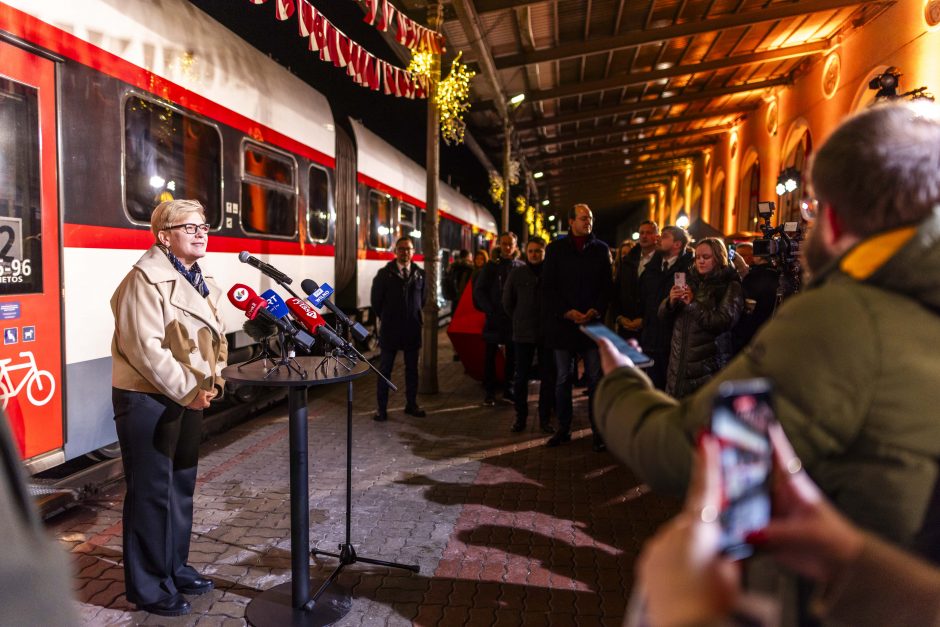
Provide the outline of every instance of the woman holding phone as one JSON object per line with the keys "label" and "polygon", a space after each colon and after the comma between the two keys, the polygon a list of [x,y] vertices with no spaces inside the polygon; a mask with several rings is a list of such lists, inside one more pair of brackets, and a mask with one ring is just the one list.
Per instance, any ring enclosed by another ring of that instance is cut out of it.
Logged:
{"label": "woman holding phone", "polygon": [[666,393],[678,398],[687,396],[703,385],[730,360],[732,348],[730,331],[740,317],[743,307],[743,292],[738,274],[730,265],[727,250],[719,238],[705,238],[695,245],[695,261],[690,274],[676,273],[675,282],[667,298],[662,301],[659,310],[659,317],[664,320],[674,319],[667,377]]}

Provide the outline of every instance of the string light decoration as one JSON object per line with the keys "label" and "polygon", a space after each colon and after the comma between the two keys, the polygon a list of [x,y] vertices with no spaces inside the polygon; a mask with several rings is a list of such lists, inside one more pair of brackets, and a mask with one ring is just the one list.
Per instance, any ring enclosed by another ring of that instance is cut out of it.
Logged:
{"label": "string light decoration", "polygon": [[505,186],[502,178],[496,171],[489,171],[489,193],[492,200],[497,205],[502,203],[503,196],[505,192]]}
{"label": "string light decoration", "polygon": [[433,54],[429,51],[418,51],[414,52],[407,68],[407,71],[417,76],[423,76],[429,79],[433,60]]}
{"label": "string light decoration", "polygon": [[527,209],[527,204],[526,200],[524,196],[519,195],[515,197],[516,207],[516,212],[520,214],[525,214]]}
{"label": "string light decoration", "polygon": [[462,55],[462,50],[451,63],[451,70],[447,77],[439,83],[436,100],[440,113],[441,136],[448,145],[453,145],[463,143],[466,126],[464,115],[470,108],[469,98],[470,90],[470,81],[477,74],[459,61]]}

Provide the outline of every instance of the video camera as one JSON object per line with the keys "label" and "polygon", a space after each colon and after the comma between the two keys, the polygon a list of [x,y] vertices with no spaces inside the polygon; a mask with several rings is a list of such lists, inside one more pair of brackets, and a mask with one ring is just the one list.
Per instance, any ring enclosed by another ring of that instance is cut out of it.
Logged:
{"label": "video camera", "polygon": [[800,290],[801,278],[801,272],[799,255],[801,242],[805,236],[800,221],[787,222],[776,227],[770,226],[770,220],[775,210],[775,202],[758,202],[758,214],[762,221],[760,227],[763,237],[752,241],[754,256],[766,259],[781,272],[780,287],[777,294],[782,298],[796,293]]}

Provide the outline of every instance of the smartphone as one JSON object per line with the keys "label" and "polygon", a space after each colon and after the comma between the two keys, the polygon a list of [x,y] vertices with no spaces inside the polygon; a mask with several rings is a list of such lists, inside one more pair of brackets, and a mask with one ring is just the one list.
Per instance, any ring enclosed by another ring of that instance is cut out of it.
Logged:
{"label": "smartphone", "polygon": [[770,522],[771,508],[770,486],[772,467],[772,451],[767,428],[775,419],[772,403],[771,383],[766,379],[751,379],[742,381],[729,381],[722,384],[714,401],[711,423],[711,432],[719,442],[722,486],[722,503],[719,515],[721,530],[720,546],[723,553],[734,559],[742,559],[752,555],[753,549],[745,540],[749,533],[763,529]]}
{"label": "smartphone", "polygon": [[618,351],[630,358],[637,367],[642,368],[647,368],[653,365],[654,360],[638,349],[634,347],[621,337],[604,325],[600,323],[595,322],[580,326],[581,331],[593,339],[604,338],[612,342]]}
{"label": "smartphone", "polygon": [[674,285],[678,287],[686,287],[686,274],[683,272],[676,272],[674,275]]}

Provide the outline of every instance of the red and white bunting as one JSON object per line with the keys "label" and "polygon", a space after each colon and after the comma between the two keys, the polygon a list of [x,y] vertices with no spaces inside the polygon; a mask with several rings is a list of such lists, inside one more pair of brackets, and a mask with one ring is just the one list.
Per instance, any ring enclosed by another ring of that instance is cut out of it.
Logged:
{"label": "red and white bunting", "polygon": [[366,10],[366,15],[364,18],[365,22],[371,25],[375,25],[376,18],[378,6],[378,0],[365,0]]}
{"label": "red and white bunting", "polygon": [[314,17],[316,13],[316,9],[305,0],[300,0],[298,11],[298,27],[300,36],[305,37],[309,37],[312,35],[314,26]]}
{"label": "red and white bunting", "polygon": [[294,0],[276,0],[276,18],[281,21],[284,21],[290,18],[295,12],[295,7]]}

